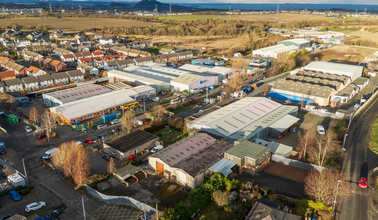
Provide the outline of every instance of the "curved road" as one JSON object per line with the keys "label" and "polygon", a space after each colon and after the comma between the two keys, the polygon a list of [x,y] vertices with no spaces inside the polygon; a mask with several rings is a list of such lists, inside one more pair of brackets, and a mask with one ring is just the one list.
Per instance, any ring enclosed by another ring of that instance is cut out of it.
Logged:
{"label": "curved road", "polygon": [[[378,97],[371,103],[367,105],[355,118],[351,124],[345,146],[346,150],[346,157],[344,158],[343,169],[345,173],[350,179],[351,188],[353,194],[342,204],[338,204],[337,220],[374,220],[378,219],[378,213],[372,208],[369,195],[369,189],[361,189],[358,185],[360,175],[367,175],[367,170],[371,170],[378,166],[378,155],[373,152],[369,149],[369,142],[370,132],[374,123],[374,122],[378,115]],[[370,180],[369,187],[373,186],[374,183]]]}

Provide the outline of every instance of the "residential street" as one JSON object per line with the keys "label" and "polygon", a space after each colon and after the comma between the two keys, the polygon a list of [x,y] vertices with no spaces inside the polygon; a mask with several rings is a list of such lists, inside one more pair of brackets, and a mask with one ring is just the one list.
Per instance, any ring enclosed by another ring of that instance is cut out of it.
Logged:
{"label": "residential street", "polygon": [[[343,169],[344,169],[346,175],[350,177],[350,182],[353,193],[344,203],[338,205],[338,211],[342,213],[337,214],[336,219],[341,220],[362,220],[360,219],[373,220],[378,219],[378,213],[371,207],[370,196],[374,196],[375,194],[369,196],[369,189],[363,189],[358,186],[358,183],[361,173],[362,164],[367,162],[368,170],[371,170],[378,166],[378,155],[369,150],[369,139],[372,126],[378,114],[378,99],[376,99],[357,116],[351,125],[348,138],[345,145],[346,151],[346,155],[344,159]],[[368,178],[369,188],[374,187],[373,181]]]}

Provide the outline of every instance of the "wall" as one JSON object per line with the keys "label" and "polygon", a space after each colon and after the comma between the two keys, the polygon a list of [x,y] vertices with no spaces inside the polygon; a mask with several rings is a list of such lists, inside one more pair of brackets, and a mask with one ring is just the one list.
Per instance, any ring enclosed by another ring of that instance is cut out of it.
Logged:
{"label": "wall", "polygon": [[278,162],[287,165],[304,169],[309,170],[317,170],[318,172],[322,172],[325,168],[321,166],[316,165],[308,163],[305,163],[300,161],[287,158],[286,158],[282,156],[276,155],[272,155],[272,161]]}

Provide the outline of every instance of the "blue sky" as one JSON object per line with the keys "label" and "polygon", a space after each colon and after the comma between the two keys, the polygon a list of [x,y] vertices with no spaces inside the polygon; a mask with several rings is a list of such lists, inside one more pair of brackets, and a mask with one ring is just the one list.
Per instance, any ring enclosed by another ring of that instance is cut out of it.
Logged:
{"label": "blue sky", "polygon": [[[314,0],[262,0],[209,0],[186,0],[185,3],[209,3],[207,4],[216,3],[242,3],[251,4],[255,3],[260,4],[268,4],[270,3],[275,4],[279,3],[280,4],[290,3],[297,4],[374,4],[374,5],[378,4],[378,0]],[[160,0],[161,2],[168,3],[182,3],[182,0]],[[134,0],[127,0],[130,1],[136,1]]]}

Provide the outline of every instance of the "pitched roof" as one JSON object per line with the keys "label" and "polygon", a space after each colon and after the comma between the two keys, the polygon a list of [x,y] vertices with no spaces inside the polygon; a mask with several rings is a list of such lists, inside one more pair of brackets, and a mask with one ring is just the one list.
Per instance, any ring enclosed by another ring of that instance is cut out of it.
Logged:
{"label": "pitched roof", "polygon": [[50,64],[56,66],[62,63],[61,61],[57,60],[53,60],[53,62],[52,60]]}
{"label": "pitched roof", "polygon": [[46,75],[38,75],[37,77],[41,82],[46,81],[53,80],[52,76],[48,74],[44,74]]}
{"label": "pitched roof", "polygon": [[117,63],[114,61],[108,61],[106,62],[108,66],[117,66]]}
{"label": "pitched roof", "polygon": [[85,56],[81,53],[74,53],[74,56],[77,57],[83,57]]}
{"label": "pitched roof", "polygon": [[30,66],[26,71],[31,73],[34,74],[41,69],[38,68],[33,66]]}
{"label": "pitched roof", "polygon": [[289,213],[283,211],[263,204],[259,202],[256,202],[246,217],[245,220],[302,220],[301,216],[299,216]]}
{"label": "pitched roof", "polygon": [[8,71],[0,72],[0,78],[11,77],[11,76],[15,77],[16,75],[15,76],[15,71],[11,70],[12,71]]}
{"label": "pitched roof", "polygon": [[115,171],[114,170],[114,175],[116,175],[120,177],[124,180],[141,171],[142,169],[142,168],[135,166],[131,164],[128,164],[119,168]]}
{"label": "pitched roof", "polygon": [[28,77],[23,77],[22,79],[25,84],[34,83],[38,83],[38,81],[36,77],[32,76]]}
{"label": "pitched roof", "polygon": [[62,55],[62,57],[66,59],[69,58],[74,58],[74,55],[72,54],[65,54],[67,55]]}
{"label": "pitched roof", "polygon": [[81,58],[80,61],[82,63],[88,62],[92,62],[92,59],[90,58]]}
{"label": "pitched roof", "polygon": [[233,156],[237,157],[241,159],[245,157],[250,157],[248,158],[256,159],[263,155],[265,152],[269,151],[269,148],[255,143],[244,139],[239,139],[234,143],[238,143],[237,144],[226,152],[227,153]]}
{"label": "pitched roof", "polygon": [[92,52],[92,55],[96,56],[97,55],[102,55],[100,56],[104,55],[103,52],[99,51],[94,51],[96,52]]}
{"label": "pitched roof", "polygon": [[57,73],[53,73],[52,76],[54,79],[61,79],[68,78],[68,75],[64,72],[61,72]]}
{"label": "pitched roof", "polygon": [[130,150],[136,147],[144,144],[155,139],[157,140],[158,136],[155,135],[142,130],[138,130],[124,136],[107,143],[105,143],[109,146],[122,152],[125,152]]}
{"label": "pitched roof", "polygon": [[22,84],[22,83],[21,79],[17,78],[16,79],[12,79],[3,81],[6,86],[18,85]]}
{"label": "pitched roof", "polygon": [[83,76],[83,73],[79,70],[73,70],[71,71],[67,71],[67,74],[71,77],[79,76]]}
{"label": "pitched roof", "polygon": [[81,53],[85,56],[91,56],[91,53],[89,52],[83,52]]}
{"label": "pitched roof", "polygon": [[0,63],[2,63],[4,61],[10,61],[11,59],[7,57],[0,57]]}

